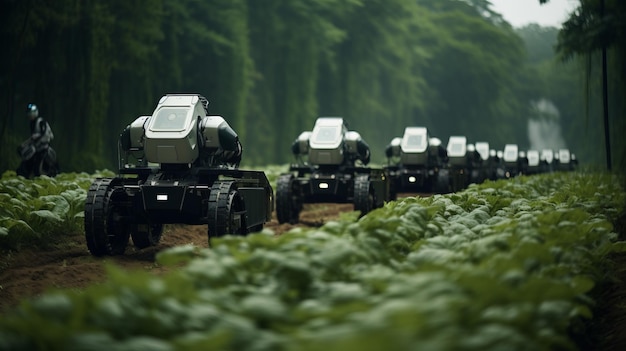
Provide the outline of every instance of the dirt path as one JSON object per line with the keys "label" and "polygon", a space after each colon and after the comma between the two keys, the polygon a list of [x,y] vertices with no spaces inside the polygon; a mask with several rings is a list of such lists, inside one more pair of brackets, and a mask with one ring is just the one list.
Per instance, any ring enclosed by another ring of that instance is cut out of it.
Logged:
{"label": "dirt path", "polygon": [[[105,266],[108,262],[127,269],[137,269],[150,271],[158,274],[164,270],[155,263],[155,257],[158,252],[170,247],[188,244],[204,247],[208,247],[207,226],[166,225],[159,245],[138,251],[130,244],[125,255],[121,256],[96,258],[89,253],[83,236],[73,237],[67,248],[47,251],[35,250],[23,250],[17,253],[11,253],[0,259],[0,313],[18,304],[20,300],[39,295],[50,289],[79,289],[106,279]],[[279,224],[275,218],[264,226],[279,235],[295,227],[318,227],[331,220],[338,218],[341,213],[353,211],[352,204],[307,204],[301,213],[299,225]]]}

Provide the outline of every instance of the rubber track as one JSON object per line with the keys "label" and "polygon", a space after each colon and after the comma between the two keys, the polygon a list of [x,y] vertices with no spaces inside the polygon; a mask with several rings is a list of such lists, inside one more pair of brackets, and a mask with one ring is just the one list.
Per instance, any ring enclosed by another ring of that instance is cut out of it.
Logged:
{"label": "rubber track", "polygon": [[289,175],[282,175],[278,178],[277,185],[276,208],[277,219],[280,224],[285,223],[289,223],[294,224],[298,223],[299,217],[298,209],[295,208],[292,200],[293,195],[291,185],[294,178],[291,174]]}
{"label": "rubber track", "polygon": [[369,198],[370,190],[370,182],[367,176],[359,176],[355,178],[354,195],[354,209],[357,211],[361,211],[361,216],[365,215],[372,210],[374,205],[370,203],[370,196]]}
{"label": "rubber track", "polygon": [[209,237],[220,237],[230,233],[226,232],[230,230],[229,225],[230,220],[230,212],[229,195],[234,183],[233,181],[218,181],[213,184],[209,197],[208,216],[208,231]]}
{"label": "rubber track", "polygon": [[154,246],[160,241],[162,235],[163,229],[163,224],[149,224],[145,224],[147,227],[147,231],[139,231],[138,228],[139,224],[135,224],[135,227],[133,231],[131,231],[131,235],[134,245],[137,249],[141,249],[149,247]]}
{"label": "rubber track", "polygon": [[91,253],[96,256],[100,256],[107,253],[107,246],[104,239],[106,234],[104,217],[105,213],[104,208],[104,200],[112,180],[111,178],[101,178],[95,180],[90,187],[86,198],[84,218],[85,236],[88,248]]}

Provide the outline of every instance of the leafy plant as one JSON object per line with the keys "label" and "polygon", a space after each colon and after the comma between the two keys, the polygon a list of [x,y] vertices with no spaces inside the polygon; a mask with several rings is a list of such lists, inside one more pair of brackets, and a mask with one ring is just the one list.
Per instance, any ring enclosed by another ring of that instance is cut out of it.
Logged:
{"label": "leafy plant", "polygon": [[0,249],[18,249],[23,246],[43,246],[60,241],[64,238],[82,232],[84,203],[87,189],[95,177],[105,175],[112,175],[111,171],[102,171],[92,175],[85,173],[63,173],[54,178],[43,176],[31,179],[16,176],[13,171],[6,171],[0,179]]}
{"label": "leafy plant", "polygon": [[[158,263],[175,268],[159,278],[142,272],[126,272],[110,267],[108,281],[83,292],[60,291],[26,302],[0,321],[0,348],[58,349],[79,348],[221,349],[284,350],[407,349],[572,349],[576,346],[571,336],[580,322],[593,317],[590,290],[610,277],[600,269],[611,251],[620,249],[610,221],[618,214],[623,215],[625,192],[615,175],[566,173],[517,178],[470,187],[462,193],[393,201],[361,218],[346,217],[309,230],[297,229],[276,237],[268,230],[246,237],[228,236],[215,240],[211,249],[183,246],[160,252]],[[495,194],[507,194],[506,202]]]}

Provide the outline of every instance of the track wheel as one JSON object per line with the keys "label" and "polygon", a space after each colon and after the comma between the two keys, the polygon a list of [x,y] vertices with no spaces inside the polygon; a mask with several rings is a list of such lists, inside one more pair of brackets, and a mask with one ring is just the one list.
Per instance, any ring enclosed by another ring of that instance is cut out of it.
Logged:
{"label": "track wheel", "polygon": [[292,174],[280,175],[277,182],[276,209],[277,219],[280,224],[287,223],[296,224],[299,220],[299,214],[302,208],[302,203],[300,198],[299,183]]}
{"label": "track wheel", "polygon": [[120,255],[124,253],[129,240],[130,226],[128,220],[129,213],[128,196],[123,188],[116,179],[106,178],[95,180],[89,188],[85,204],[85,217],[84,221],[86,242],[89,250],[94,256],[113,255]]}
{"label": "track wheel", "polygon": [[437,174],[433,191],[436,194],[445,194],[450,193],[450,180],[449,171],[446,169],[440,169]]}
{"label": "track wheel", "polygon": [[227,234],[244,235],[248,233],[246,222],[246,212],[243,199],[236,188],[234,181],[216,181],[213,185],[209,196],[208,217],[208,228],[209,244],[211,237],[220,237]]}
{"label": "track wheel", "polygon": [[400,183],[399,179],[395,178],[390,178],[389,187],[389,201],[393,201],[397,200],[398,189],[400,188]]}
{"label": "track wheel", "polygon": [[361,211],[361,217],[368,213],[375,208],[375,197],[373,188],[368,177],[369,176],[357,176],[355,180],[354,187],[354,211]]}
{"label": "track wheel", "polygon": [[163,224],[154,224],[143,223],[139,224],[134,224],[131,232],[131,236],[134,245],[137,249],[141,249],[157,245],[161,238],[163,231]]}

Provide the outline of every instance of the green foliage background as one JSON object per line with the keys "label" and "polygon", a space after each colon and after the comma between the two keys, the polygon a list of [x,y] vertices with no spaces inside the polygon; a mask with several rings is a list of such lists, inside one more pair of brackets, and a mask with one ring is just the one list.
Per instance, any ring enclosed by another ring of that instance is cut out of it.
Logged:
{"label": "green foliage background", "polygon": [[[311,128],[316,117],[343,115],[371,146],[375,162],[384,163],[384,147],[408,125],[424,125],[445,142],[450,135],[466,135],[471,142],[486,140],[496,149],[502,149],[505,143],[518,143],[523,149],[529,146],[526,123],[533,115],[528,102],[546,97],[560,110],[560,124],[566,142],[582,163],[602,166],[604,159],[597,58],[593,53],[596,47],[582,47],[554,28],[512,28],[483,0],[466,1],[454,0],[175,0],[86,0],[26,1],[0,0],[0,36],[5,54],[0,57],[0,152],[0,171],[16,168],[19,162],[15,148],[29,134],[22,107],[35,101],[56,132],[55,146],[64,172],[92,172],[98,169],[116,169],[117,138],[121,130],[138,116],[151,114],[159,98],[165,93],[196,92],[208,97],[212,113],[224,116],[239,134],[244,146],[244,162],[251,165],[280,164],[290,161],[289,145],[300,132]],[[624,108],[620,94],[624,82],[611,72],[611,111],[615,158],[620,161],[623,156]],[[553,49],[560,35],[565,54],[590,52],[589,59],[565,65],[557,61]],[[615,41],[610,48],[610,67],[621,67],[623,43]],[[593,20],[593,1],[583,1],[585,13]],[[609,10],[619,14],[619,1],[607,1]],[[586,32],[573,24],[566,28]]]}

